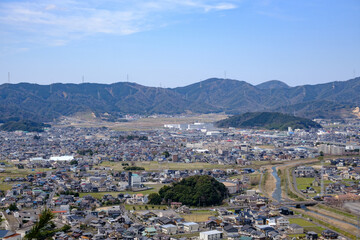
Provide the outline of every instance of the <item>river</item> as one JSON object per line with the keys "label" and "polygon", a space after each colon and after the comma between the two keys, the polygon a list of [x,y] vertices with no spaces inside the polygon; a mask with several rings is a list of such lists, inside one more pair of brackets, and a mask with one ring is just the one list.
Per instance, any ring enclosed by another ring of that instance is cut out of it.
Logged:
{"label": "river", "polygon": [[275,166],[273,167],[272,168],[273,171],[272,174],[276,180],[276,187],[272,195],[272,196],[276,201],[281,202],[282,200],[282,196],[281,181],[280,177],[278,175],[276,167]]}

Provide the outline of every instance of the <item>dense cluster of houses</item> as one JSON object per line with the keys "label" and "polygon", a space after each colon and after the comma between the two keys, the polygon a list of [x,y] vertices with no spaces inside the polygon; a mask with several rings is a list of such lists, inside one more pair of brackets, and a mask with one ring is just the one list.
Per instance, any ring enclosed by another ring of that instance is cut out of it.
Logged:
{"label": "dense cluster of houses", "polygon": [[[54,221],[58,227],[69,225],[72,229],[68,232],[58,232],[53,239],[179,239],[190,238],[207,240],[224,238],[248,240],[283,239],[292,234],[300,234],[305,233],[303,228],[296,224],[290,224],[289,217],[290,211],[270,207],[267,198],[260,196],[253,190],[247,191],[251,184],[249,175],[255,171],[248,166],[253,161],[277,161],[316,157],[320,155],[318,143],[325,144],[336,142],[346,145],[349,135],[353,136],[357,129],[347,128],[305,131],[299,130],[285,132],[258,130],[240,130],[236,129],[204,131],[197,128],[200,124],[194,124],[188,129],[162,129],[149,131],[121,132],[105,128],[53,127],[41,133],[15,132],[0,132],[0,161],[0,171],[3,175],[2,184],[7,187],[1,192],[0,207],[7,210],[2,212],[4,230],[0,230],[0,239],[18,240],[38,222],[40,210],[49,207],[56,216]],[[229,204],[233,207],[233,211],[223,208],[214,208],[206,221],[186,221],[184,215],[190,214],[192,210],[178,202],[170,202],[168,206],[139,210],[124,209],[126,205],[148,207],[148,195],[142,192],[155,186],[173,183],[192,175],[209,175],[222,182],[233,196],[229,200]],[[329,166],[319,169],[308,166],[300,166],[293,172],[298,177],[314,177],[314,187],[321,177],[332,182],[326,186],[326,194],[336,194],[340,196],[351,194],[358,196],[360,192],[359,183],[359,158],[342,158],[331,162]],[[132,162],[147,161],[191,163],[196,162],[226,165],[218,169],[183,170],[173,169],[148,171],[137,169],[130,171],[119,171],[100,163],[107,162]],[[8,174],[14,167],[20,170],[25,169],[28,174],[21,176]],[[359,143],[359,138],[352,138],[351,152],[355,152]],[[316,239],[320,236],[313,232],[306,232],[308,239]],[[328,232],[323,236],[334,238],[336,234]],[[241,166],[241,170],[231,169],[234,164]]]}

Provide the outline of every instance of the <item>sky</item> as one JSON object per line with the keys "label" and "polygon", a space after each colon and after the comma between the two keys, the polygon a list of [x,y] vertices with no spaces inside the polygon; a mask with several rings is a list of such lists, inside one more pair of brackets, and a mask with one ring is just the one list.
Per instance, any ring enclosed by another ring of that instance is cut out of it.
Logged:
{"label": "sky", "polygon": [[174,87],[183,86],[214,77],[242,80],[255,85],[270,80],[280,80],[292,86],[346,80],[360,76],[360,0],[146,0],[7,0],[0,0],[0,84],[7,83],[29,82],[41,84],[94,82],[99,83],[109,83],[129,81],[147,86],[162,87]]}

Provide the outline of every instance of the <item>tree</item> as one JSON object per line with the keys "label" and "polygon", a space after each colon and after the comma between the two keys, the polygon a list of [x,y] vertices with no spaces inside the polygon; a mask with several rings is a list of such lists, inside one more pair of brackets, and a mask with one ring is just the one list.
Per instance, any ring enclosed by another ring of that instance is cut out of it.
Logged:
{"label": "tree", "polygon": [[74,159],[75,160],[70,161],[70,165],[78,165],[78,161]]}
{"label": "tree", "polygon": [[165,151],[161,154],[164,155],[165,159],[166,158],[170,157],[170,153],[167,151]]}
{"label": "tree", "polygon": [[9,210],[11,211],[15,211],[19,210],[16,204],[17,203],[12,203],[11,205],[10,203]]}
{"label": "tree", "polygon": [[149,200],[149,204],[160,205],[162,201],[162,200],[161,196],[157,193],[151,193],[148,198]]}
{"label": "tree", "polygon": [[228,196],[228,191],[224,184],[220,183],[215,178],[206,175],[202,176],[196,175],[184,179],[177,183],[175,183],[171,186],[165,186],[160,189],[159,193],[160,197],[164,199],[165,202],[170,202],[172,201],[181,202],[186,205],[197,206],[208,206],[217,205],[221,204],[224,199]]}
{"label": "tree", "polygon": [[39,220],[33,227],[25,236],[25,239],[36,239],[43,240],[51,238],[56,232],[63,231],[68,231],[71,227],[68,225],[66,225],[61,228],[55,228],[55,225],[52,220],[53,220],[55,216],[54,215],[50,209],[46,208],[41,212]]}

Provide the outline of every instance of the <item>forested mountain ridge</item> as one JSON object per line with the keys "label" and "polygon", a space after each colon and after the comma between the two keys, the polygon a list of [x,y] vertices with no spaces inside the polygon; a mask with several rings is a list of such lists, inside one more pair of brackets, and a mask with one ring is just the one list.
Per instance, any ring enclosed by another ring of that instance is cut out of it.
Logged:
{"label": "forested mountain ridge", "polygon": [[356,78],[346,81],[321,84],[290,87],[279,81],[271,81],[255,86],[243,81],[213,78],[183,87],[173,88],[160,88],[143,86],[135,83],[123,82],[108,84],[85,83],[81,84],[60,84],[42,85],[26,83],[0,85],[0,119],[15,118],[49,122],[61,116],[68,116],[80,112],[92,112],[96,114],[107,113],[111,115],[132,114],[176,114],[188,112],[199,113],[224,112],[231,114],[238,114],[248,112],[271,111],[289,113],[308,118],[321,117],[329,117],[338,118],[351,112],[351,108],[356,107],[360,101],[360,78]]}

